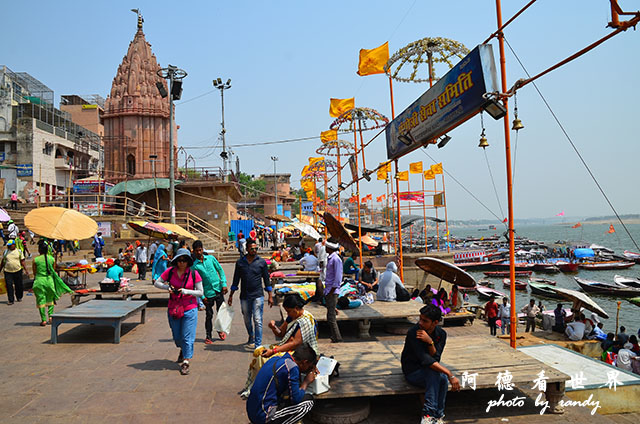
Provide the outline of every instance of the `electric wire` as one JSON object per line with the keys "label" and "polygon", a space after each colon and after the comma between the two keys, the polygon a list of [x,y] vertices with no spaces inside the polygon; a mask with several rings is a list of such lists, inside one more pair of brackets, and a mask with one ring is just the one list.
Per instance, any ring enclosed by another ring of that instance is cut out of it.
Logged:
{"label": "electric wire", "polygon": [[[581,162],[587,171],[618,220],[637,249],[640,250],[640,248],[608,197],[579,151],[568,133],[538,87],[533,80],[531,81],[535,89],[557,124],[575,152]],[[531,79],[531,76],[518,56],[506,38],[503,39],[529,79]]]}
{"label": "electric wire", "polygon": [[176,103],[174,101],[174,105],[178,106],[187,103],[205,96],[210,94],[216,91],[215,88],[214,90],[207,92],[192,98]]}

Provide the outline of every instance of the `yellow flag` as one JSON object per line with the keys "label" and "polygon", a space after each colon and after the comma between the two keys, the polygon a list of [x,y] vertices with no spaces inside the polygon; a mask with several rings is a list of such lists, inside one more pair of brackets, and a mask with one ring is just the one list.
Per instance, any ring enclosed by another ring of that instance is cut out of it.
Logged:
{"label": "yellow flag", "polygon": [[339,117],[343,113],[354,108],[355,106],[355,98],[342,99],[330,98],[330,108],[329,113],[331,117]]}
{"label": "yellow flag", "polygon": [[396,176],[397,180],[402,181],[408,181],[409,173],[408,171],[401,171],[403,172],[398,172]]}
{"label": "yellow flag", "polygon": [[413,174],[420,174],[422,173],[423,165],[421,161],[420,162],[410,163],[409,170],[410,173]]}
{"label": "yellow flag", "polygon": [[433,169],[429,169],[429,170],[424,171],[423,175],[425,180],[431,180],[435,179],[435,174],[433,171]]}
{"label": "yellow flag", "polygon": [[301,186],[304,190],[308,192],[313,190],[313,181],[309,180],[302,180],[301,182]]}
{"label": "yellow flag", "polygon": [[321,141],[322,143],[326,143],[332,141],[337,140],[337,130],[329,130],[321,132]]}
{"label": "yellow flag", "polygon": [[302,170],[301,172],[301,176],[304,176],[308,174],[309,170],[309,166],[307,165],[305,165]]}
{"label": "yellow flag", "polygon": [[382,45],[373,49],[361,49],[359,53],[359,64],[357,74],[363,76],[384,73],[384,67],[389,59],[389,55],[388,42],[386,42]]}
{"label": "yellow flag", "polygon": [[387,171],[384,167],[377,169],[377,180],[386,180],[388,175]]}
{"label": "yellow flag", "polygon": [[431,169],[434,173],[435,174],[443,174],[443,170],[442,163],[438,163],[438,164],[431,165]]}
{"label": "yellow flag", "polygon": [[307,200],[313,200],[314,194],[315,193],[311,190],[312,191],[308,191],[304,192],[306,193]]}
{"label": "yellow flag", "polygon": [[319,170],[324,170],[324,157],[310,157],[308,158],[309,162],[308,166],[310,170],[313,166],[313,165],[319,162],[323,162],[319,164],[318,163],[317,167],[314,167],[314,169]]}

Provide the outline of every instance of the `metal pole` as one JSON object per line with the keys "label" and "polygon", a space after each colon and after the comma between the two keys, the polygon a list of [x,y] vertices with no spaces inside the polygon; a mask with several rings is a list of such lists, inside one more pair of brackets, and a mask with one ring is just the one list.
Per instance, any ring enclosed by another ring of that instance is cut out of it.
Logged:
{"label": "metal pole", "polygon": [[[515,283],[515,253],[514,230],[513,220],[514,216],[513,211],[513,196],[512,177],[510,143],[510,131],[508,107],[508,98],[504,96],[503,101],[506,112],[503,119],[505,139],[506,170],[507,178],[508,214],[509,261],[511,311],[510,322],[511,326],[510,343],[512,348],[516,349],[516,333],[517,325],[516,310],[515,306],[516,302]],[[508,92],[506,76],[506,65],[504,45],[504,36],[502,32],[498,32],[498,36],[500,56],[500,64],[502,93]],[[497,24],[498,28],[502,28],[501,0],[496,0]]]}
{"label": "metal pole", "polygon": [[170,68],[169,72],[170,84],[169,102],[170,104],[170,120],[169,131],[170,147],[169,158],[170,164],[169,168],[170,196],[170,223],[175,224],[175,168],[173,131],[174,124],[173,123],[174,118],[173,107],[173,93],[174,70]]}
{"label": "metal pole", "polygon": [[[224,120],[224,86],[220,87],[221,96],[221,100],[222,122],[222,132],[223,152],[226,153],[226,141],[225,134],[226,132]],[[227,182],[227,159],[223,156],[223,181]],[[276,204],[277,206],[277,199]]]}
{"label": "metal pole", "polygon": [[403,265],[403,256],[402,241],[401,218],[400,202],[399,189],[399,181],[397,177],[398,171],[399,173],[398,158],[393,161],[395,162],[396,186],[396,195],[397,217],[397,244],[398,248],[396,251],[396,255],[398,259],[399,265],[400,277],[404,284]]}
{"label": "metal pole", "polygon": [[442,175],[442,179],[443,189],[442,188],[443,199],[445,214],[446,235],[447,245],[447,251],[449,254],[450,250],[449,236],[448,217],[447,210],[446,193],[444,179],[444,172],[440,175]]}

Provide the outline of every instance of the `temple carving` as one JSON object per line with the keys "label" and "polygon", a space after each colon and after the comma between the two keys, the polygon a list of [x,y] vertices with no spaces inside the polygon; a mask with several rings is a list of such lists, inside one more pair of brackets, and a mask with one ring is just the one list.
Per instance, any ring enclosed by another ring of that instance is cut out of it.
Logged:
{"label": "temple carving", "polygon": [[[151,50],[151,45],[146,41],[142,26],[142,17],[139,13],[137,31],[114,77],[110,93],[105,102],[104,125],[105,179],[116,182],[132,179],[154,178],[154,164],[156,178],[167,178],[169,174],[169,100],[161,96],[157,86],[160,82],[168,92],[167,81],[157,75],[157,71],[161,68]],[[174,150],[177,145],[176,129],[174,124]]]}

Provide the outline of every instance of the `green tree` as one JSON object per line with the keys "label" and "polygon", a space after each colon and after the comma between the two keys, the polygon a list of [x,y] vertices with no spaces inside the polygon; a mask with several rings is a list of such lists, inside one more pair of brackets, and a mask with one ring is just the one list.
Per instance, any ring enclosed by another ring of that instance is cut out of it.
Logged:
{"label": "green tree", "polygon": [[246,174],[241,172],[237,175],[238,181],[240,185],[240,190],[244,197],[252,197],[256,196],[265,191],[266,186],[266,182],[262,179],[256,179],[251,175]]}

